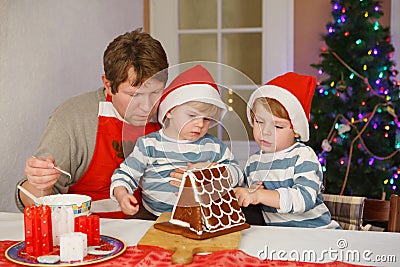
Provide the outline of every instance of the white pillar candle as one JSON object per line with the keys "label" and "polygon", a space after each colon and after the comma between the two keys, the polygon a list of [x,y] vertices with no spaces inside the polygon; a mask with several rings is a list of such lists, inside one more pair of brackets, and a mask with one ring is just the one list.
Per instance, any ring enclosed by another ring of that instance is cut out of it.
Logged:
{"label": "white pillar candle", "polygon": [[72,233],[65,233],[61,235],[60,240],[60,262],[83,261],[84,256],[87,256],[87,235],[79,232],[74,232]]}
{"label": "white pillar candle", "polygon": [[65,233],[70,233],[74,232],[74,214],[73,210],[71,206],[62,206],[52,211],[52,225],[53,241],[53,245],[56,246],[60,245],[60,236]]}

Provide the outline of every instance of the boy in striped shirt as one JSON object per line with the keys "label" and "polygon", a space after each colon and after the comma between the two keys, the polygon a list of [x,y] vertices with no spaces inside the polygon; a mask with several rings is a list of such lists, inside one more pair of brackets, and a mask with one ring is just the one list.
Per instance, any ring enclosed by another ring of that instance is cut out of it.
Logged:
{"label": "boy in striped shirt", "polygon": [[[133,215],[143,208],[153,215],[154,219],[162,213],[172,211],[173,207],[177,200],[177,193],[180,188],[170,183],[171,173],[180,168],[187,168],[187,163],[197,164],[206,163],[226,165],[230,175],[232,186],[237,185],[242,176],[240,168],[229,148],[219,139],[207,133],[208,129],[221,120],[226,111],[226,106],[221,100],[219,90],[212,77],[208,71],[200,65],[196,65],[176,77],[166,89],[160,100],[158,119],[163,128],[159,131],[138,139],[133,151],[113,174],[110,195],[112,199],[117,200],[123,212],[128,215]],[[133,193],[140,185],[142,189],[143,206],[139,207]]]}
{"label": "boy in striped shirt", "polygon": [[251,214],[246,214],[246,208],[251,204],[260,206],[263,219],[263,224],[281,226],[331,228],[341,228],[336,222],[331,220],[330,212],[323,202],[322,190],[323,186],[323,178],[322,169],[317,157],[312,148],[299,141],[307,142],[309,138],[309,118],[311,103],[316,83],[313,77],[300,75],[290,72],[276,78],[256,90],[251,96],[247,108],[248,119],[253,128],[253,135],[255,140],[260,147],[260,151],[251,156],[246,163],[245,170],[246,188],[234,188],[239,203],[243,208],[248,220],[252,221]]}

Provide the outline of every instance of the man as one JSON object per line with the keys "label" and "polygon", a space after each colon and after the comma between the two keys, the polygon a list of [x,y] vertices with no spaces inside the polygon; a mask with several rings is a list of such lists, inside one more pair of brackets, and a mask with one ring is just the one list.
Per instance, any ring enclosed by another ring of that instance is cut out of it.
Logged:
{"label": "man", "polygon": [[[90,195],[93,201],[109,198],[110,176],[130,152],[123,150],[133,146],[137,137],[158,130],[159,126],[156,121],[151,119],[156,112],[158,106],[158,102],[167,81],[167,72],[168,64],[166,54],[160,42],[140,30],[136,30],[119,36],[110,43],[103,55],[104,72],[102,76],[103,88],[71,98],[59,106],[50,117],[48,124],[34,157],[26,159],[25,177],[17,183],[37,196],[42,196],[59,193],[71,193]],[[17,189],[15,197],[18,208],[22,211],[26,205],[30,205],[34,202]],[[124,217],[121,212],[99,214],[103,217],[116,218]],[[56,166],[72,174],[70,178],[53,167]]]}

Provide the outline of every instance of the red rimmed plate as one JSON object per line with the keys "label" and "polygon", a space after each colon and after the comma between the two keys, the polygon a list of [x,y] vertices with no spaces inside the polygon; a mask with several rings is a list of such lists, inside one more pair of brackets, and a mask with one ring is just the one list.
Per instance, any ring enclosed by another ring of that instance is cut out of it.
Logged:
{"label": "red rimmed plate", "polygon": [[101,234],[100,239],[105,241],[109,243],[114,247],[112,251],[108,254],[103,256],[99,255],[95,256],[91,255],[90,259],[79,262],[74,262],[70,263],[66,262],[61,262],[50,264],[38,263],[37,261],[24,258],[19,256],[19,251],[25,247],[25,243],[26,242],[22,241],[11,246],[5,251],[5,255],[7,259],[15,263],[28,266],[78,266],[92,264],[102,262],[116,257],[123,253],[126,249],[126,244],[122,240],[113,237],[102,235]]}

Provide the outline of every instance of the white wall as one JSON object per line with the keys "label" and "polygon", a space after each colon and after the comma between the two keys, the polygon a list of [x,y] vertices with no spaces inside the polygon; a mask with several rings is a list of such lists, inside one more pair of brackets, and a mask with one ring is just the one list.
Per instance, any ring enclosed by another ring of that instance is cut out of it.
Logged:
{"label": "white wall", "polygon": [[102,62],[102,56],[107,44],[118,35],[134,29],[143,25],[143,0],[120,0],[116,1],[102,0],[55,0],[0,0],[0,126],[1,130],[0,139],[0,211],[17,211],[14,201],[14,193],[15,183],[22,177],[25,164],[25,159],[33,154],[47,122],[48,116],[55,107],[71,96],[95,89],[101,86]]}

